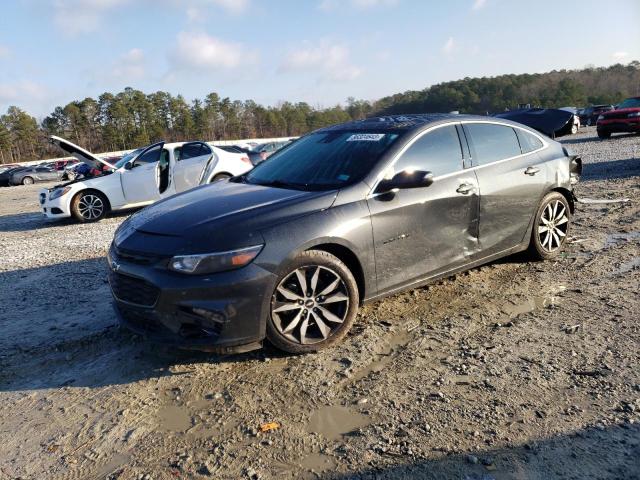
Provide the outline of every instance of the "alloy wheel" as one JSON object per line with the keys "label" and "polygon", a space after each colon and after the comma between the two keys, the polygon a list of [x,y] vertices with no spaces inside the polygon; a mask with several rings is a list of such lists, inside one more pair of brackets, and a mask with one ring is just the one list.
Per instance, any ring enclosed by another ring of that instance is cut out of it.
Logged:
{"label": "alloy wheel", "polygon": [[346,319],[349,309],[349,298],[346,285],[340,275],[333,270],[323,266],[313,265],[298,268],[286,276],[277,287],[272,299],[271,315],[275,326],[279,333],[291,341],[301,344],[306,345],[320,342],[330,337]]}
{"label": "alloy wheel", "polygon": [[99,196],[91,194],[84,194],[80,199],[78,205],[78,209],[83,218],[89,220],[93,220],[99,218],[102,214],[104,210],[104,202]]}
{"label": "alloy wheel", "polygon": [[540,244],[545,251],[552,252],[561,247],[565,240],[568,227],[567,207],[559,200],[553,200],[547,204],[542,213],[538,226],[538,234]]}

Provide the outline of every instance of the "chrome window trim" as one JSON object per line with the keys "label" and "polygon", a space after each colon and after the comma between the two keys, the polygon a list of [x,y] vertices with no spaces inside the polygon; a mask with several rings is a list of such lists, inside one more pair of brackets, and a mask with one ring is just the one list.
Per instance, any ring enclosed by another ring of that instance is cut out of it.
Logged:
{"label": "chrome window trim", "polygon": [[[548,147],[549,143],[541,136],[538,133],[522,127],[494,120],[458,120],[429,127],[421,132],[407,144],[382,168],[372,187],[365,198],[368,199],[375,197],[381,193],[374,193],[378,185],[383,179],[382,175],[388,168],[393,166],[406,151],[417,141],[425,135],[439,128],[450,126],[479,123],[493,124],[518,129],[533,135],[541,141],[543,146],[535,150],[525,153],[504,159],[497,160],[486,164],[463,168],[447,174],[438,176],[434,176],[434,181],[454,176],[459,175],[463,172],[472,171],[485,167],[494,165],[536,153]],[[459,139],[461,143],[461,153],[463,156],[461,159],[464,163],[464,148],[461,141],[464,139]],[[469,158],[473,161],[473,156]]]}

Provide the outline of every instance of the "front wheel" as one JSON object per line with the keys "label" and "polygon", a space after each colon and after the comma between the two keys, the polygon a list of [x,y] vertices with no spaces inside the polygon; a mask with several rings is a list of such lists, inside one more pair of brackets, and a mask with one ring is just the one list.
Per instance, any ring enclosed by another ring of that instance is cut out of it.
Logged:
{"label": "front wheel", "polygon": [[229,175],[224,173],[220,173],[220,174],[215,175],[210,182],[210,183],[214,183],[226,180],[232,177]]}
{"label": "front wheel", "polygon": [[571,214],[569,204],[566,198],[560,192],[550,192],[543,199],[537,211],[534,221],[529,249],[529,253],[534,259],[541,260],[546,260],[554,258],[561,252],[567,237]]}
{"label": "front wheel", "polygon": [[336,344],[344,338],[351,327],[357,314],[359,298],[358,287],[353,275],[346,265],[335,256],[323,251],[311,250],[302,253],[295,258],[280,277],[276,288],[272,295],[270,314],[267,320],[267,338],[277,348],[294,354],[314,352]]}
{"label": "front wheel", "polygon": [[79,221],[84,223],[97,221],[104,218],[108,210],[108,203],[106,198],[102,193],[95,191],[84,191],[77,194],[73,199],[71,203],[71,210],[74,217]]}

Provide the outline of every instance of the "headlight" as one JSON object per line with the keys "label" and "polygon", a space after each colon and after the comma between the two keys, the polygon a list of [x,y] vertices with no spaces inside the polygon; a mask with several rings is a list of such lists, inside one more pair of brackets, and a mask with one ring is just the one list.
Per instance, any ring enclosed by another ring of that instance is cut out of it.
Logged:
{"label": "headlight", "polygon": [[59,188],[50,193],[49,198],[49,200],[53,200],[58,198],[64,195],[70,191],[72,187],[66,187],[62,188]]}
{"label": "headlight", "polygon": [[629,118],[636,118],[640,117],[640,112],[632,112],[634,113],[630,113],[626,116]]}
{"label": "headlight", "polygon": [[602,120],[605,118],[604,115],[600,115],[597,117],[597,121]]}
{"label": "headlight", "polygon": [[250,247],[224,252],[194,255],[174,256],[169,263],[169,269],[178,272],[188,274],[208,274],[240,268],[250,263],[260,252],[264,245],[258,245]]}

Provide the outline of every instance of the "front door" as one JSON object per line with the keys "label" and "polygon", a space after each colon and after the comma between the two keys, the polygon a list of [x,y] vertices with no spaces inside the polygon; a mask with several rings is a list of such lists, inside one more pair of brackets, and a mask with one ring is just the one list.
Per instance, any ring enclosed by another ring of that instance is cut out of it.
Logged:
{"label": "front door", "polygon": [[158,185],[158,171],[160,167],[159,162],[163,149],[164,142],[153,145],[142,151],[136,158],[131,161],[122,169],[121,176],[122,187],[125,199],[127,204],[134,204],[148,202],[152,202],[160,199],[160,195]]}
{"label": "front door", "polygon": [[445,125],[428,132],[413,142],[385,174],[386,179],[399,172],[409,170],[422,170],[434,173],[434,181],[430,186],[412,189],[404,189],[385,194],[374,194],[368,201],[372,222],[379,293],[384,293],[409,283],[456,267],[464,263],[477,249],[478,187],[473,170],[465,170],[461,145],[456,127],[452,125]]}

